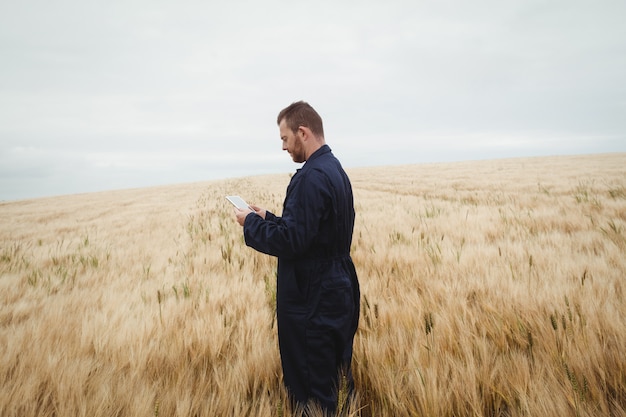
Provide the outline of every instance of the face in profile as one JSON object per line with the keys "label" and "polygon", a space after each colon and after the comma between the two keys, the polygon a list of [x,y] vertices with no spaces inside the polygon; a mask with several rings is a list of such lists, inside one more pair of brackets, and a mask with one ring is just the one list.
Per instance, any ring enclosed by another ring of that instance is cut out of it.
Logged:
{"label": "face in profile", "polygon": [[284,119],[279,124],[280,135],[282,142],[282,149],[288,152],[292,158],[294,162],[299,163],[305,162],[306,158],[303,141],[301,136],[298,130],[294,133],[287,125]]}

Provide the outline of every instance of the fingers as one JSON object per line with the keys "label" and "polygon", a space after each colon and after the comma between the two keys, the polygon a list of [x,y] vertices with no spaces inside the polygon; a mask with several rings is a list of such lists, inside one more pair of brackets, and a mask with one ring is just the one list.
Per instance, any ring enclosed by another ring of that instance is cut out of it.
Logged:
{"label": "fingers", "polygon": [[246,216],[251,213],[254,213],[265,219],[266,213],[265,209],[262,208],[255,205],[249,205],[250,210],[237,208],[238,207],[232,207],[238,223],[243,226]]}

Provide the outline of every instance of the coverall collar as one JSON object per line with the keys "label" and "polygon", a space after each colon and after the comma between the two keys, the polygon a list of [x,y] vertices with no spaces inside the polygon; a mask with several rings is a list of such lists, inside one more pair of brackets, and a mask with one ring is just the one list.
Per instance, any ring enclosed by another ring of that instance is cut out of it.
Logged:
{"label": "coverall collar", "polygon": [[324,144],[312,154],[310,156],[305,162],[301,168],[296,169],[296,171],[294,175],[297,174],[306,166],[307,162],[311,161],[323,155],[331,152],[331,151],[330,147],[326,144]]}
{"label": "coverall collar", "polygon": [[331,151],[330,147],[326,144],[324,144],[318,149],[313,153],[311,154],[305,163],[315,159],[316,158],[324,154],[331,152]]}

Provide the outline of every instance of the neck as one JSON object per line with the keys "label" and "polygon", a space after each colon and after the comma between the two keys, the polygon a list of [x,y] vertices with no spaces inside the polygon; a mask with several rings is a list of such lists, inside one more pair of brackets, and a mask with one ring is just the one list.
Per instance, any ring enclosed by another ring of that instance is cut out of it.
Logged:
{"label": "neck", "polygon": [[311,142],[309,147],[306,152],[306,159],[304,160],[308,160],[310,156],[318,150],[323,146],[325,145],[325,143],[324,138],[320,139],[317,139]]}

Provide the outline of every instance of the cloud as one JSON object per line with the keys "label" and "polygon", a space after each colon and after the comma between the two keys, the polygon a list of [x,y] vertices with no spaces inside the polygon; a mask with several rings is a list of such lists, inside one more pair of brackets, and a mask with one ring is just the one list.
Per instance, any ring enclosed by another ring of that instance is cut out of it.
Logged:
{"label": "cloud", "polygon": [[[426,1],[286,3],[241,1],[226,3],[200,1],[164,2],[82,2],[75,0],[40,2],[30,0],[0,4],[0,99],[1,199],[17,195],[5,190],[20,188],[22,196],[37,196],[42,191],[63,193],[78,189],[66,184],[76,184],[77,172],[82,169],[80,191],[105,187],[199,179],[203,176],[248,174],[252,166],[260,172],[294,168],[280,148],[274,119],[281,108],[298,99],[308,100],[323,116],[329,143],[351,166],[563,152],[625,151],[626,111],[626,26],[621,22],[626,3],[611,0],[555,2],[525,1]],[[45,187],[22,182],[37,176]]]}

